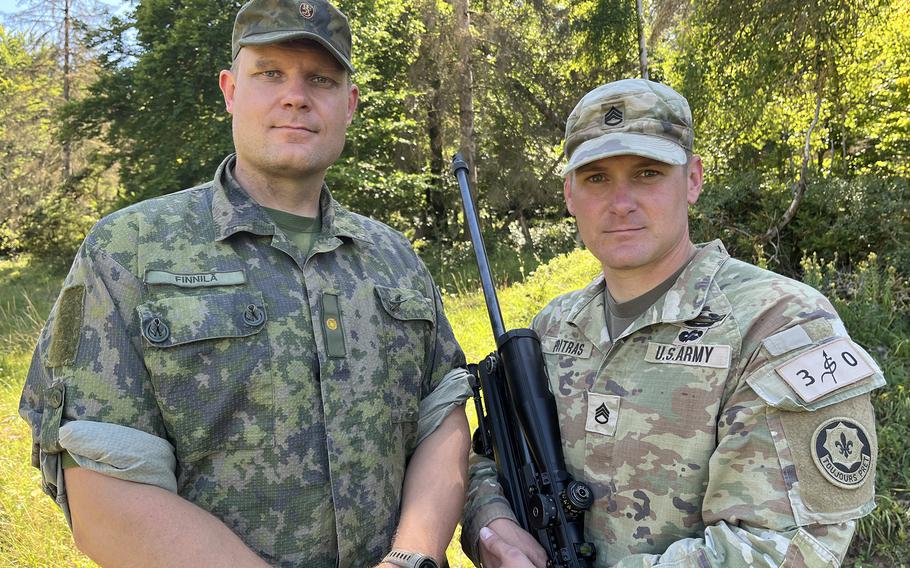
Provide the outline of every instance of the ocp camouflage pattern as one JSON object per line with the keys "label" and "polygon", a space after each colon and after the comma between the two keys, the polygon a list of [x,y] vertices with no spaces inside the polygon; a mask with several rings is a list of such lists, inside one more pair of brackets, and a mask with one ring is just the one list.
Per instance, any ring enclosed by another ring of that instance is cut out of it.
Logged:
{"label": "ocp camouflage pattern", "polygon": [[[670,88],[655,82],[639,79],[627,79],[602,85],[586,94],[574,108],[567,120],[564,153],[571,165],[587,163],[590,159],[582,153],[577,153],[576,149],[586,141],[597,139],[609,134],[624,134],[643,135],[664,140],[691,152],[693,148],[694,135],[691,112],[686,99]],[[614,155],[621,153],[623,146],[619,137],[604,138],[603,144],[616,144]],[[668,163],[676,163],[672,156],[662,159],[658,154],[652,158]],[[588,148],[591,153],[601,154],[604,149],[599,143],[596,148]]]}
{"label": "ocp camouflage pattern", "polygon": [[[561,434],[569,473],[591,484],[596,501],[585,519],[585,537],[597,546],[597,566],[821,566],[840,564],[853,535],[855,520],[874,509],[875,430],[869,392],[885,383],[878,366],[869,377],[806,404],[774,369],[813,348],[847,334],[830,303],[812,288],[729,257],[719,240],[703,246],[678,279],[677,284],[613,341],[606,332],[602,274],[586,288],[556,298],[532,322],[544,345],[556,338],[592,347],[589,358],[564,352],[543,354],[560,417]],[[863,428],[873,446],[863,450],[873,457],[873,470],[857,489],[840,488],[818,470],[809,453],[814,431],[834,417],[843,417]],[[495,464],[474,455],[462,543],[475,559],[478,530],[494,518],[512,516],[495,480]],[[788,329],[797,331],[807,340],[771,343],[764,341]],[[661,359],[652,355],[661,344],[671,356]]]}
{"label": "ocp camouflage pattern", "polygon": [[[40,338],[19,409],[34,431],[34,464],[41,466],[47,491],[65,506],[65,488],[58,485],[61,449],[56,438],[61,422],[88,420],[128,426],[168,440],[176,449],[178,494],[216,515],[267,561],[280,566],[367,566],[378,562],[389,547],[397,522],[406,461],[415,449],[419,403],[452,368],[465,365],[429,273],[403,236],[382,224],[344,210],[324,189],[321,200],[322,231],[306,259],[224,170],[234,161],[231,155],[219,168],[214,182],[130,207],[101,220],[86,238],[66,280],[64,288],[84,287],[83,316],[61,323],[59,299]],[[57,337],[54,329],[78,335],[71,361],[46,361]]]}

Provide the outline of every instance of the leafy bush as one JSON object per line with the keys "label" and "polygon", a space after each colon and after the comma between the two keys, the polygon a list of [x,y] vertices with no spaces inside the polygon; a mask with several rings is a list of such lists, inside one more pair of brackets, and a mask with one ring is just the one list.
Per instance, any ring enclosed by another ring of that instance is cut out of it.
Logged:
{"label": "leafy bush", "polygon": [[801,272],[800,258],[814,254],[824,258],[832,258],[836,255],[845,266],[855,266],[873,251],[902,274],[910,274],[910,180],[903,178],[882,178],[867,176],[845,179],[832,177],[810,181],[804,198],[794,218],[774,241],[763,244],[762,237],[788,207],[791,199],[789,180],[782,181],[756,170],[750,170],[726,177],[708,180],[698,204],[693,208],[691,228],[695,242],[721,237],[732,255],[757,262],[768,261],[770,268],[796,278]]}
{"label": "leafy bush", "polygon": [[873,393],[873,404],[876,412],[879,453],[876,482],[878,508],[870,515],[860,520],[851,553],[855,561],[869,561],[879,565],[897,566],[910,557],[910,454],[907,447],[910,436],[910,287],[893,266],[884,267],[874,252],[850,270],[838,269],[836,261],[823,262],[815,255],[804,258],[802,264],[805,282],[824,292],[833,303],[853,338],[873,355],[881,366],[888,381],[888,386]]}

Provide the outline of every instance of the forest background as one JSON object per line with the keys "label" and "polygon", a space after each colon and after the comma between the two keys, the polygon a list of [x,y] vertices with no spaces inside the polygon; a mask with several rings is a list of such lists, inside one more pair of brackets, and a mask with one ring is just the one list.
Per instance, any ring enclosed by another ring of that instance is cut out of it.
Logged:
{"label": "forest background", "polygon": [[[706,161],[706,187],[691,217],[695,241],[722,238],[733,255],[816,285],[835,301],[853,335],[883,365],[890,385],[874,395],[882,453],[877,482],[879,509],[861,523],[850,561],[895,566],[910,559],[910,285],[910,0],[340,0],[336,3],[350,17],[361,102],[341,160],[329,171],[328,183],[339,202],[401,230],[412,240],[455,307],[476,304],[476,277],[449,165],[455,150],[467,154],[493,265],[501,284],[539,296],[557,266],[570,270],[563,255],[579,247],[574,223],[564,208],[559,175],[565,119],[577,100],[594,86],[615,79],[644,76],[670,85],[689,98],[696,127],[695,149]],[[95,220],[120,207],[207,181],[231,147],[230,122],[217,86],[217,71],[230,66],[230,27],[241,2],[217,0],[143,0],[113,4],[91,0],[21,0],[0,17],[0,285],[1,399],[21,389],[23,363],[77,246]],[[37,495],[13,496],[0,498],[0,533],[20,520],[9,508],[28,509]],[[14,412],[0,414],[0,437],[13,431]],[[0,560],[15,545],[0,538]]]}

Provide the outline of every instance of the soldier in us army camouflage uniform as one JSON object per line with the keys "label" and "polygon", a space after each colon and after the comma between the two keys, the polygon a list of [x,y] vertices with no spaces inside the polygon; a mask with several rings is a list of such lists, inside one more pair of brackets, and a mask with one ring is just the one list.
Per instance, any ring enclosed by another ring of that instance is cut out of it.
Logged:
{"label": "soldier in us army camouflage uniform", "polygon": [[347,211],[333,200],[323,182],[326,170],[339,156],[359,95],[350,78],[351,37],[346,17],[324,0],[254,0],[239,10],[234,29],[232,70],[221,72],[220,84],[233,119],[236,154],[226,158],[209,183],[124,209],[100,221],[84,241],[39,341],[19,407],[34,432],[33,464],[41,470],[44,490],[63,508],[79,548],[104,565],[361,567],[379,564],[392,547],[441,559],[464,505],[468,434],[462,405],[469,392],[460,351],[429,273],[403,236],[378,222]]}
{"label": "soldier in us army camouflage uniform", "polygon": [[[556,398],[568,471],[592,486],[596,501],[585,519],[585,537],[596,545],[596,566],[811,566],[837,566],[842,562],[859,518],[873,510],[877,444],[869,392],[886,384],[879,368],[863,349],[851,341],[830,303],[815,289],[729,257],[719,240],[695,247],[689,239],[686,209],[697,201],[702,182],[701,160],[692,154],[693,129],[687,100],[668,87],[644,80],[625,80],[601,86],[583,97],[568,119],[566,137],[565,198],[586,246],[601,262],[604,271],[585,288],[555,298],[531,324],[541,338],[551,389]],[[498,485],[493,463],[474,457],[462,543],[473,559],[483,558],[485,566],[544,566],[543,551],[516,523]]]}

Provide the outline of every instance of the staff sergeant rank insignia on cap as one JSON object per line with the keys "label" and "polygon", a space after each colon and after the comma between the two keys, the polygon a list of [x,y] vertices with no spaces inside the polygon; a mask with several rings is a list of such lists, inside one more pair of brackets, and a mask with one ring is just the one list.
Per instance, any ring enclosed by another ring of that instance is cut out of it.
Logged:
{"label": "staff sergeant rank insignia on cap", "polygon": [[299,8],[300,14],[305,19],[309,20],[313,18],[315,14],[315,9],[313,5],[306,2],[301,3]]}
{"label": "staff sergeant rank insignia on cap", "polygon": [[605,114],[604,119],[604,124],[607,126],[615,126],[620,124],[623,120],[623,111],[615,106],[611,106],[610,110]]}
{"label": "staff sergeant rank insignia on cap", "polygon": [[815,432],[812,439],[812,454],[815,464],[826,480],[835,485],[847,489],[858,489],[866,479],[871,469],[872,461],[872,449],[866,431],[855,421],[845,418],[834,418],[823,423]]}

